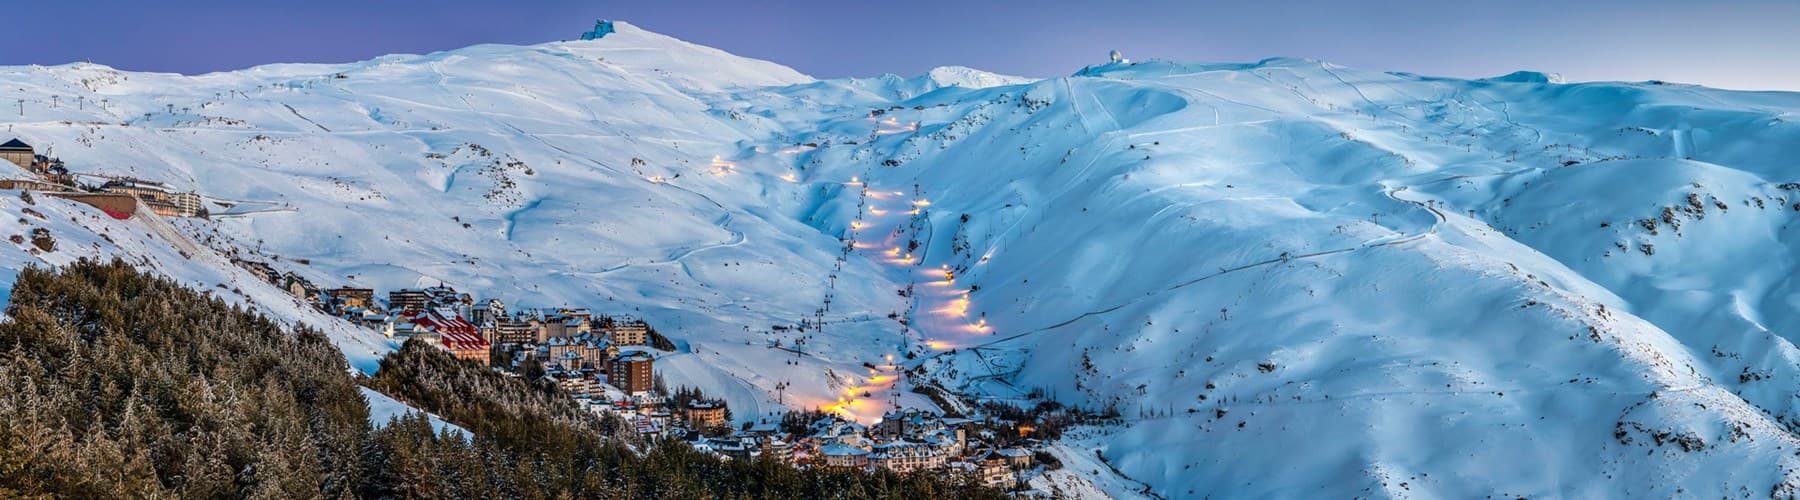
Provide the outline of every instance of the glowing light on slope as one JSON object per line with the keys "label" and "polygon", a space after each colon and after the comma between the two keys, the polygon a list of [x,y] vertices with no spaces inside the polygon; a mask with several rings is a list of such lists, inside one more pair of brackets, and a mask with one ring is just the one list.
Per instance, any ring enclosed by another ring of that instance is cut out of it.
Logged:
{"label": "glowing light on slope", "polygon": [[890,257],[886,259],[890,264],[899,265],[906,265],[912,263],[912,254],[907,253],[901,258],[900,249],[896,247],[885,253]]}
{"label": "glowing light on slope", "polygon": [[860,230],[866,228],[868,224],[858,221],[853,221],[850,226],[852,230]]}
{"label": "glowing light on slope", "polygon": [[835,413],[852,420],[856,420],[854,413],[849,409],[858,401],[849,401],[841,400],[837,402],[823,407],[822,409],[827,412]]}
{"label": "glowing light on slope", "polygon": [[954,317],[966,317],[971,303],[966,291],[959,298],[951,300],[943,306],[933,310],[934,313],[945,316]]}
{"label": "glowing light on slope", "polygon": [[725,176],[735,172],[736,163],[724,160],[720,156],[715,156],[711,162],[709,171],[712,175],[719,176]]}
{"label": "glowing light on slope", "polygon": [[796,174],[790,172],[779,177],[781,179],[788,182],[793,183],[797,183],[798,181]]}
{"label": "glowing light on slope", "polygon": [[894,134],[906,132],[916,132],[919,128],[918,122],[910,122],[903,125],[896,118],[890,117],[885,120],[877,121],[875,129],[875,133],[884,135],[889,134]]}
{"label": "glowing light on slope", "polygon": [[876,208],[871,206],[869,209],[869,213],[872,215],[885,215],[889,211],[882,209]]}
{"label": "glowing light on slope", "polygon": [[921,207],[928,206],[932,205],[930,201],[926,199],[919,199],[912,202],[914,206]]}
{"label": "glowing light on slope", "polygon": [[965,329],[973,333],[989,333],[992,329],[986,322],[985,317],[975,323],[967,326]]}

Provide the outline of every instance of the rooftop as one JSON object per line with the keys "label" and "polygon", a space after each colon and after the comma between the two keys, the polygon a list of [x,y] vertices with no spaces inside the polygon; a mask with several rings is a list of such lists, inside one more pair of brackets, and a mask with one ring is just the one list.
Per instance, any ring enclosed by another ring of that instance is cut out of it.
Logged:
{"label": "rooftop", "polygon": [[834,443],[823,446],[819,448],[819,453],[823,455],[834,456],[852,456],[867,455],[871,452],[858,448],[838,443]]}

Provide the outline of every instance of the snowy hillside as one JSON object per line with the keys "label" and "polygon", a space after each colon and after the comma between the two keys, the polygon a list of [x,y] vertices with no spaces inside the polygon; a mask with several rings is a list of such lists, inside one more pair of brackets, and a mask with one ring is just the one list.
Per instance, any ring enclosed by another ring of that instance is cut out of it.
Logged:
{"label": "snowy hillside", "polygon": [[[1800,486],[1799,302],[1800,94],[1731,92],[1675,84],[1560,83],[1560,76],[1523,72],[1479,81],[1362,71],[1309,60],[1273,59],[1251,64],[1111,63],[1042,82],[948,67],[923,76],[824,81],[617,23],[618,32],[596,41],[478,47],[339,65],[281,65],[199,76],[127,73],[92,64],[0,68],[0,81],[24,96],[23,114],[0,113],[6,134],[52,150],[74,170],[163,180],[220,199],[265,202],[294,209],[181,222],[189,236],[224,253],[259,256],[321,284],[387,289],[439,282],[518,305],[568,305],[644,315],[683,346],[656,366],[668,379],[725,396],[740,420],[791,408],[826,407],[870,421],[895,404],[932,405],[909,387],[928,380],[967,397],[1020,400],[1035,389],[1068,404],[1119,410],[1127,424],[1070,439],[1058,451],[1091,485],[1046,476],[1061,489],[1126,496],[1144,485],[1159,496],[1792,496]],[[24,244],[0,254],[7,269],[89,255],[125,255],[205,289],[249,281],[215,254],[185,259],[141,222],[114,221],[79,205],[40,199],[29,225],[51,227],[63,250],[33,257]],[[247,283],[234,295],[292,321],[322,322],[273,288]],[[371,369],[386,340],[338,322],[332,331],[356,367]],[[14,216],[28,205],[9,194],[0,207]]]}
{"label": "snowy hillside", "polygon": [[[368,403],[370,408],[370,421],[377,426],[384,426],[393,420],[423,412],[405,403],[367,387],[359,387],[360,392]],[[467,430],[445,421],[436,415],[424,413],[430,425],[435,432],[442,433],[447,431],[455,431],[467,437]]]}

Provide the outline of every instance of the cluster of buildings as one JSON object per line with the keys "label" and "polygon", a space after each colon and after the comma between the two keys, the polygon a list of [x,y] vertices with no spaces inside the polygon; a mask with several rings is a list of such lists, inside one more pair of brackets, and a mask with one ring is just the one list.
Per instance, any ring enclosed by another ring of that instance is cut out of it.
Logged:
{"label": "cluster of buildings", "polygon": [[596,413],[619,416],[649,437],[688,436],[729,428],[729,411],[723,401],[687,397],[673,403],[660,387],[655,370],[657,337],[648,323],[634,318],[597,315],[584,308],[528,308],[512,311],[499,299],[480,300],[445,285],[388,291],[383,298],[374,289],[354,287],[322,288],[291,272],[282,273],[266,262],[234,258],[234,263],[261,279],[278,286],[321,311],[403,342],[414,338],[442,349],[459,359],[490,366],[514,376],[529,377],[560,387],[582,406]]}
{"label": "cluster of buildings", "polygon": [[437,347],[459,359],[490,366],[514,376],[530,376],[560,387],[582,406],[593,412],[621,417],[649,437],[697,435],[702,430],[727,428],[729,411],[722,400],[685,400],[672,405],[656,379],[653,331],[647,322],[633,318],[596,315],[584,308],[526,308],[511,312],[500,299],[479,300],[445,285],[388,291],[383,298],[372,288],[344,287],[323,289],[293,273],[281,273],[266,262],[234,259],[236,264],[325,312],[399,341],[416,339]]}
{"label": "cluster of buildings", "polygon": [[193,192],[181,192],[164,183],[126,177],[110,177],[94,190],[104,193],[126,194],[136,198],[157,215],[167,217],[191,217],[204,216],[208,213],[203,206],[201,196]]}
{"label": "cluster of buildings", "polygon": [[[706,436],[734,435],[730,429],[730,412],[723,400],[701,400],[678,401],[657,390],[641,393],[625,393],[621,391],[607,390],[602,393],[574,396],[579,405],[595,413],[617,417],[627,423],[642,437],[652,441],[668,439],[686,439],[701,443],[714,439]],[[744,457],[754,456],[745,453]]]}
{"label": "cluster of buildings", "polygon": [[[457,358],[497,367],[515,374],[527,373],[526,365],[533,364],[550,380],[578,395],[600,394],[598,386],[605,383],[627,394],[643,394],[653,389],[653,355],[646,348],[651,342],[648,323],[638,320],[597,316],[586,309],[569,308],[547,309],[530,308],[509,312],[505,304],[496,298],[478,302],[470,295],[446,286],[392,290],[386,293],[385,303],[378,301],[374,289],[350,287],[319,290],[315,295],[310,283],[296,282],[288,289],[326,312],[380,332],[391,339],[404,340],[416,338],[446,350]],[[276,279],[278,286],[289,279]]]}
{"label": "cluster of buildings", "polygon": [[68,170],[61,160],[37,154],[34,148],[20,140],[16,138],[0,145],[0,160],[9,161],[31,172],[40,178],[50,186],[72,183]]}
{"label": "cluster of buildings", "polygon": [[278,274],[267,264],[242,261],[238,263],[329,313],[380,332],[394,339],[419,339],[466,360],[491,366],[519,377],[531,376],[560,387],[585,410],[621,418],[636,432],[651,440],[683,439],[699,450],[734,459],[768,457],[794,466],[866,471],[935,472],[971,475],[986,486],[1015,490],[1022,476],[1036,467],[1031,449],[996,445],[994,431],[976,420],[944,417],[913,408],[886,413],[880,422],[869,427],[834,415],[824,416],[797,432],[784,431],[781,425],[766,422],[732,430],[730,412],[725,403],[681,390],[672,398],[656,380],[651,330],[644,321],[593,315],[589,310],[571,308],[510,310],[499,300],[478,301],[447,286],[392,290],[381,300],[374,289],[349,287],[320,289],[292,273]]}
{"label": "cluster of buildings", "polygon": [[[16,138],[0,145],[0,160],[6,160],[30,172],[34,176],[29,179],[6,179],[0,182],[6,184],[3,188],[43,191],[58,193],[88,193],[105,194],[134,198],[159,216],[174,217],[205,217],[207,212],[198,193],[179,191],[163,183],[126,177],[90,176],[105,180],[97,186],[79,183],[62,160],[37,153],[34,147]],[[78,201],[88,202],[107,210],[115,216],[129,216],[129,213],[114,213],[116,206],[92,197],[70,197]]]}
{"label": "cluster of buildings", "polygon": [[275,267],[265,262],[234,258],[230,262],[244,269],[263,281],[273,284],[294,294],[298,297],[312,301],[317,299],[318,289],[308,281],[291,272],[285,273],[278,271]]}
{"label": "cluster of buildings", "polygon": [[970,475],[989,487],[1010,490],[1018,487],[1021,476],[1037,467],[1032,450],[1021,447],[999,447],[988,444],[994,437],[975,420],[943,417],[914,409],[889,412],[877,425],[865,426],[833,415],[820,418],[798,433],[789,433],[772,423],[757,424],[726,436],[694,439],[692,443],[697,449],[734,459],[751,459],[764,456],[795,466],[854,471],[890,470],[899,473],[927,472]]}
{"label": "cluster of buildings", "polygon": [[584,410],[620,418],[635,432],[650,440],[681,439],[696,449],[727,458],[748,460],[766,457],[789,465],[851,471],[889,470],[898,473],[964,474],[989,487],[1013,491],[1039,467],[1033,449],[1001,444],[1022,440],[1002,439],[983,421],[947,417],[914,409],[893,410],[872,426],[827,414],[801,428],[764,421],[734,429],[725,401],[705,398],[684,388],[671,397],[656,378],[652,328],[641,320],[598,316],[584,308],[529,308],[513,311],[497,298],[481,301],[445,285],[393,290],[380,297],[374,289],[351,287],[321,289],[294,273],[279,273],[265,262],[237,261],[239,265],[328,313],[400,340],[417,339],[445,350],[457,358],[492,367],[515,376],[530,377],[559,386]]}
{"label": "cluster of buildings", "polygon": [[723,404],[717,416],[704,411],[668,416],[656,383],[650,324],[638,319],[597,316],[587,309],[571,308],[509,310],[500,299],[479,301],[446,285],[388,291],[382,304],[373,289],[350,287],[319,290],[304,281],[271,277],[273,283],[290,283],[289,290],[327,313],[380,332],[395,340],[417,339],[443,349],[455,357],[495,368],[517,376],[533,376],[562,388],[576,400],[595,410],[630,416],[629,421],[661,432],[693,417],[706,422],[723,422]]}

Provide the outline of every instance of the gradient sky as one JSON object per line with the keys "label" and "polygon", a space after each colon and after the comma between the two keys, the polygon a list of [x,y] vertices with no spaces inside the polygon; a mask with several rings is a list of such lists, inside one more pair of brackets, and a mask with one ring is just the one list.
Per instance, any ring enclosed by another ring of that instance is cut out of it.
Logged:
{"label": "gradient sky", "polygon": [[1043,77],[1066,75],[1118,48],[1130,58],[1217,62],[1253,61],[1272,56],[1308,57],[1356,67],[1458,77],[1485,77],[1523,69],[1560,73],[1572,81],[1659,79],[1728,88],[1800,90],[1800,0],[1637,1],[1281,1],[1216,2],[1195,0],[1039,1],[1003,0],[820,1],[370,0],[21,0],[6,6],[6,29],[0,29],[0,65],[53,64],[89,60],[123,69],[199,73],[277,62],[349,62],[389,53],[421,53],[483,43],[525,44],[574,38],[597,18],[621,19],[658,32],[743,55],[776,61],[817,77],[915,75],[940,65],[964,65],[1001,73]]}

